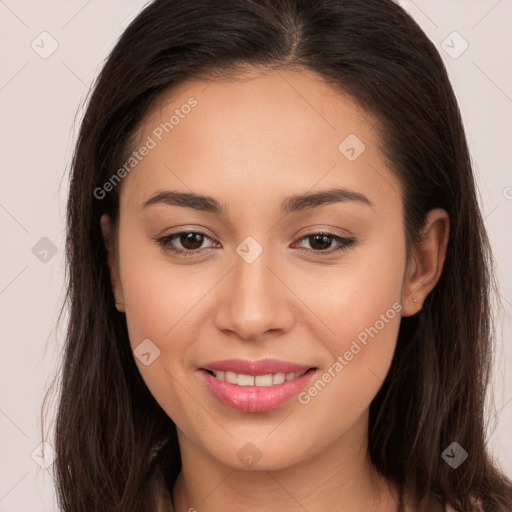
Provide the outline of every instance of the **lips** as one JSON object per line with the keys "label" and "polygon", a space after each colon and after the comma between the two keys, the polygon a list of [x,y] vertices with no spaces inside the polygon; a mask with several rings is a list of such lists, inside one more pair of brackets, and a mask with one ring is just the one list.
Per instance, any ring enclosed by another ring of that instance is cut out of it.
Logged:
{"label": "lips", "polygon": [[198,369],[203,381],[211,392],[222,404],[237,410],[247,412],[264,412],[279,407],[302,390],[316,372],[316,367],[272,359],[254,361],[240,360],[226,360],[209,363]]}
{"label": "lips", "polygon": [[242,374],[251,376],[255,376],[282,373],[300,373],[315,367],[312,365],[304,365],[276,359],[265,359],[257,361],[253,361],[241,359],[233,359],[229,360],[225,360],[212,362],[204,365],[201,369],[215,371],[233,372],[237,374]]}

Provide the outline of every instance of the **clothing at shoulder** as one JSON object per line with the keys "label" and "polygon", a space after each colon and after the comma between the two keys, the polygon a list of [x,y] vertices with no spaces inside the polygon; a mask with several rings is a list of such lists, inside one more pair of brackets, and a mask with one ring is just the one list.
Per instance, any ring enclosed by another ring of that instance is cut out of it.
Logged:
{"label": "clothing at shoulder", "polygon": [[[416,512],[417,508],[417,499],[415,499],[410,491],[405,491],[404,496],[404,512]],[[432,499],[428,506],[429,512],[458,512],[451,505],[445,504],[444,506],[437,502],[436,500]],[[472,500],[476,507],[475,512],[484,512],[482,505],[482,501],[479,499],[473,499]]]}
{"label": "clothing at shoulder", "polygon": [[[176,512],[171,501],[159,495],[157,503],[157,512]],[[429,509],[430,512],[457,512],[454,508],[448,505],[443,507],[438,504],[432,503]],[[415,512],[415,509],[411,500],[411,496],[406,492],[404,503],[405,512]],[[484,512],[481,504],[481,500],[476,500],[477,510],[481,512]]]}
{"label": "clothing at shoulder", "polygon": [[[158,512],[175,512],[175,510],[171,503],[167,504],[160,502],[158,505]],[[445,511],[446,512],[457,512],[451,506],[447,505]],[[407,512],[413,512],[413,510],[409,508],[408,507]]]}

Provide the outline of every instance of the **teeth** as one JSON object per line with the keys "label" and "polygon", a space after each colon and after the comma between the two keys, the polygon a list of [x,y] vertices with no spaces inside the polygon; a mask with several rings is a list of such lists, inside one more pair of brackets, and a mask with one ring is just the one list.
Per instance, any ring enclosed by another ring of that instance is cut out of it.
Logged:
{"label": "teeth", "polygon": [[255,376],[252,376],[243,374],[239,374],[229,371],[213,371],[216,378],[223,381],[241,386],[251,386],[266,387],[292,380],[293,380],[303,375],[307,370],[297,373],[286,373],[279,372],[279,373]]}
{"label": "teeth", "polygon": [[277,373],[272,376],[272,384],[279,384],[285,382],[285,374],[283,373]]}
{"label": "teeth", "polygon": [[256,376],[254,379],[256,387],[257,386],[271,386],[273,383],[273,375],[269,374],[268,375]]}
{"label": "teeth", "polygon": [[[237,374],[233,372],[227,371],[226,370],[224,380],[229,383],[233,384],[237,384]],[[223,372],[219,372],[219,374],[221,373]]]}
{"label": "teeth", "polygon": [[255,377],[241,374],[237,374],[237,384],[240,386],[254,386],[255,382]]}

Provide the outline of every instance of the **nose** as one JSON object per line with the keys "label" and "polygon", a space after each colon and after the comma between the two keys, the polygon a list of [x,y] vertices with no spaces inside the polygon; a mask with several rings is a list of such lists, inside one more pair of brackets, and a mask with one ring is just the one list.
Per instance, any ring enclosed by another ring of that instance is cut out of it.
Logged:
{"label": "nose", "polygon": [[290,330],[295,319],[294,310],[292,303],[294,295],[286,283],[286,276],[282,275],[270,256],[270,251],[263,250],[260,256],[250,263],[235,253],[233,261],[233,267],[226,277],[218,290],[218,300],[215,315],[215,323],[218,329],[227,333],[235,333],[239,339],[255,341],[266,337],[282,334]]}

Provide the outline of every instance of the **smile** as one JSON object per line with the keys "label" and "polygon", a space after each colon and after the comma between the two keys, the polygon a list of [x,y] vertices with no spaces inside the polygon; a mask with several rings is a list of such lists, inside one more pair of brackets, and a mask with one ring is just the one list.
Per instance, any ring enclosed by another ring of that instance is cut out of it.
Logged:
{"label": "smile", "polygon": [[307,370],[300,372],[293,372],[285,373],[281,372],[270,374],[254,376],[240,373],[240,374],[230,371],[216,371],[206,370],[219,380],[232,384],[240,386],[246,386],[267,387],[294,380],[305,374]]}
{"label": "smile", "polygon": [[318,372],[318,368],[282,361],[274,360],[248,361],[248,360],[234,360],[218,361],[198,368],[198,373],[207,389],[216,402],[238,411],[255,413],[268,411],[279,408],[304,389],[313,376]]}

